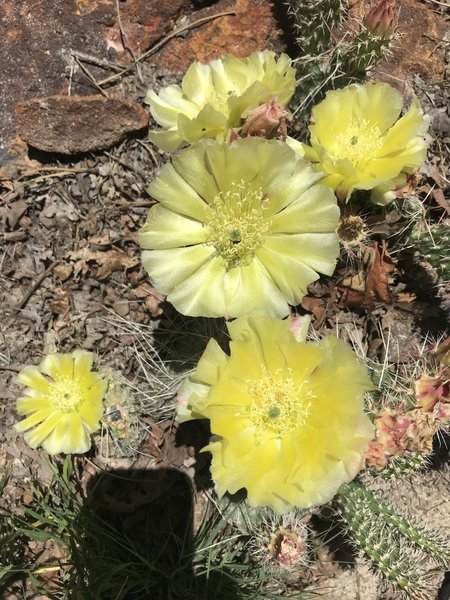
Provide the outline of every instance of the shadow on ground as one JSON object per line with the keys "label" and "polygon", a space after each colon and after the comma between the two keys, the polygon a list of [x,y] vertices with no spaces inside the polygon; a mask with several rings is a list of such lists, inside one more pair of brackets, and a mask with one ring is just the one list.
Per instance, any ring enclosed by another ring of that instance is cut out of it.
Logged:
{"label": "shadow on ground", "polygon": [[181,472],[173,469],[138,470],[129,469],[113,471],[94,477],[89,484],[87,500],[78,518],[76,539],[84,541],[72,555],[77,575],[76,591],[69,596],[78,600],[140,599],[163,600],[191,599],[196,600],[215,598],[231,599],[239,596],[232,583],[221,571],[215,571],[213,565],[206,576],[195,572],[192,560],[194,553],[192,487],[188,478]]}

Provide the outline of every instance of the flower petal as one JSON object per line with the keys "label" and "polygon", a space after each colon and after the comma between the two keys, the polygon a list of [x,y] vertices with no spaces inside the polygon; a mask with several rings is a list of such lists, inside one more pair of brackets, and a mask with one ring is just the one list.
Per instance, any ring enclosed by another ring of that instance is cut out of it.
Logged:
{"label": "flower petal", "polygon": [[43,393],[46,394],[49,392],[50,383],[48,379],[44,377],[40,371],[36,366],[26,366],[21,370],[17,376],[17,381],[22,384],[28,387]]}
{"label": "flower petal", "polygon": [[27,430],[36,425],[40,423],[55,413],[55,408],[50,405],[45,406],[47,407],[43,407],[29,416],[25,419],[14,425],[16,431],[22,432]]}
{"label": "flower petal", "polygon": [[60,412],[53,410],[41,423],[31,430],[26,432],[24,435],[26,442],[33,448],[35,448],[41,444],[50,434],[54,429],[60,420],[62,416]]}
{"label": "flower petal", "polygon": [[159,249],[179,247],[202,243],[207,241],[208,235],[208,230],[201,222],[178,214],[158,204],[151,207],[148,214],[146,223],[139,233],[139,240],[140,246],[144,249]]}
{"label": "flower petal", "polygon": [[272,316],[283,317],[290,313],[288,303],[282,292],[277,287],[263,263],[256,256],[248,264],[228,270],[224,273],[223,286],[226,312],[221,314],[237,317],[255,311],[261,311]]}
{"label": "flower petal", "polygon": [[204,221],[208,220],[211,214],[211,209],[186,181],[179,175],[171,164],[166,164],[157,176],[148,187],[148,193],[162,204],[166,208],[182,215],[188,216],[200,221]]}
{"label": "flower petal", "polygon": [[60,380],[65,379],[72,380],[74,376],[74,360],[71,354],[53,353],[46,356],[40,363],[39,367],[42,372],[52,377],[53,380]]}
{"label": "flower petal", "polygon": [[273,217],[270,226],[271,233],[317,233],[333,231],[338,225],[340,214],[334,194],[328,187],[321,185],[315,185],[301,194],[298,198],[283,210]]}
{"label": "flower petal", "polygon": [[204,245],[196,245],[196,246],[181,248],[174,248],[163,250],[151,250],[142,252],[142,262],[144,267],[149,274],[155,286],[161,293],[166,294],[170,293],[175,287],[182,285],[185,280],[189,278],[204,265],[210,261],[215,253],[214,248]]}
{"label": "flower petal", "polygon": [[211,249],[207,247],[201,247],[202,250],[209,250],[208,259],[191,274],[178,283],[173,287],[168,295],[167,300],[172,303],[177,310],[183,314],[190,316],[195,316],[218,317],[227,314],[224,293],[224,282],[225,270],[222,259],[215,257],[211,257]]}
{"label": "flower petal", "polygon": [[83,453],[89,450],[91,443],[90,438],[83,426],[80,415],[76,413],[63,414],[53,431],[49,435],[46,439],[41,442],[43,447],[48,453],[52,455],[60,453],[71,454]]}
{"label": "flower petal", "polygon": [[18,414],[21,415],[37,412],[41,410],[48,410],[49,408],[53,408],[48,399],[45,395],[40,395],[32,397],[27,396],[18,398],[16,404],[16,409]]}

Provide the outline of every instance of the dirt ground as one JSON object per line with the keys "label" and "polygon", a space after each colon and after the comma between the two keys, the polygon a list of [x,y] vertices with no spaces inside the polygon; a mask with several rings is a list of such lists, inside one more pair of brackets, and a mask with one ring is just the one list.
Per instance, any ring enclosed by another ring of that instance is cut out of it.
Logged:
{"label": "dirt ground", "polygon": [[[72,11],[61,10],[55,2],[46,28],[41,22],[30,23],[29,16],[39,3],[21,0],[16,11],[1,6],[9,33],[6,50],[8,69],[1,77],[12,93],[0,104],[5,125],[0,168],[0,373],[0,473],[11,468],[11,480],[3,499],[9,506],[27,502],[31,480],[47,485],[52,478],[45,453],[29,448],[12,427],[17,420],[14,403],[20,391],[14,377],[26,365],[38,364],[45,354],[82,348],[96,353],[100,364],[120,373],[135,388],[141,426],[129,428],[129,437],[121,442],[105,429],[95,439],[95,447],[81,465],[86,486],[98,470],[176,468],[192,478],[196,470],[192,435],[186,444],[177,435],[170,408],[164,409],[164,402],[172,396],[179,380],[172,372],[169,388],[147,391],[146,368],[154,351],[162,357],[185,351],[185,361],[191,366],[201,351],[205,337],[199,337],[199,347],[187,351],[195,328],[190,319],[178,316],[151,285],[141,265],[137,234],[152,203],[145,189],[167,157],[150,144],[145,129],[124,138],[105,150],[89,151],[77,156],[43,152],[28,146],[17,136],[15,110],[23,100],[58,93],[102,94],[107,97],[130,99],[142,104],[146,91],[180,80],[185,65],[181,60],[205,59],[231,51],[243,56],[258,48],[292,49],[292,33],[286,27],[286,16],[276,3],[240,0],[213,2],[168,2],[163,15],[157,12],[162,3],[149,2],[146,14],[140,2],[73,2]],[[423,347],[447,333],[450,311],[449,288],[434,267],[413,253],[400,253],[396,244],[405,219],[394,207],[374,212],[369,221],[378,270],[361,291],[351,287],[362,266],[343,259],[334,276],[312,284],[299,310],[312,314],[314,328],[320,335],[339,330],[340,336],[357,344],[369,358],[404,366],[418,357]],[[449,174],[450,115],[448,111],[450,52],[443,2],[408,0],[401,4],[400,35],[392,53],[370,76],[400,87],[405,96],[417,94],[430,120],[431,146],[417,194],[434,223],[450,215]],[[407,505],[420,522],[450,532],[450,505],[448,453],[441,449],[435,468],[397,489],[382,490],[400,506]],[[322,590],[319,597],[370,600],[400,597],[384,587],[363,562],[348,571],[329,559],[327,568],[318,564],[312,589]],[[212,16],[226,11],[240,14],[239,30],[223,18]],[[34,47],[50,58],[43,80]],[[136,62],[136,58],[163,40],[160,49]],[[174,27],[187,27],[181,34],[169,39]],[[204,319],[205,336],[216,324]],[[436,591],[442,584],[444,572],[436,574]],[[203,496],[199,494],[196,517],[200,518]],[[203,24],[189,28],[194,19],[205,19]],[[111,76],[117,78],[104,86],[98,83]],[[82,48],[74,42],[83,30]],[[28,76],[23,65],[33,57]],[[51,40],[52,26],[62,33]],[[440,600],[449,599],[450,593],[441,591]],[[22,44],[26,33],[30,34],[28,47]],[[362,3],[352,2],[356,15]],[[61,59],[70,55],[72,63]]]}

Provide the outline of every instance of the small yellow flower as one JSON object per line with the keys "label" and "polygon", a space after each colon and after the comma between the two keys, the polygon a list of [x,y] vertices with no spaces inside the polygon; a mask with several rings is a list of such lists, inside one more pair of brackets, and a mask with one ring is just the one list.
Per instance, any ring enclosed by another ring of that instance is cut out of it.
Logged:
{"label": "small yellow flower", "polygon": [[149,132],[150,139],[164,151],[173,151],[184,142],[192,143],[202,138],[214,138],[220,141],[227,141],[231,128],[239,129],[251,110],[267,102],[273,97],[285,107],[295,91],[295,71],[291,64],[291,59],[285,54],[281,54],[277,60],[273,52],[267,50],[262,52],[255,52],[243,60],[230,55],[212,61],[208,64],[194,62],[189,68],[184,77],[181,85],[171,85],[163,89],[157,94],[151,89],[145,100],[150,106],[152,117],[165,129]]}
{"label": "small yellow flower", "polygon": [[379,83],[351,84],[343,89],[328,92],[325,99],[312,109],[313,123],[310,127],[310,146],[303,146],[305,158],[314,162],[317,169],[327,175],[323,182],[336,192],[341,199],[348,199],[354,189],[372,190],[372,202],[383,204],[395,197],[391,190],[396,188],[399,180],[416,171],[425,159],[427,145],[424,139],[428,123],[422,112],[418,101],[414,100],[405,115],[399,118],[403,103],[402,95],[389,85]]}
{"label": "small yellow flower", "polygon": [[215,340],[211,339],[193,374],[182,384],[177,407],[177,421],[209,418],[213,437],[210,444],[203,449],[212,452],[211,473],[219,496],[246,488],[249,505],[269,505],[280,513],[327,502],[334,496],[341,485],[353,479],[362,467],[364,454],[373,435],[373,426],[364,411],[363,395],[372,386],[365,368],[359,363],[350,347],[332,335],[317,343],[300,342],[290,320],[279,320],[255,314],[240,318],[228,324],[230,338],[230,356],[224,353]]}
{"label": "small yellow flower", "polygon": [[183,314],[192,316],[235,317],[257,310],[276,316],[287,316],[290,304],[298,304],[307,291],[307,285],[319,277],[318,272],[332,275],[340,247],[335,231],[339,217],[336,199],[328,187],[314,184],[322,177],[307,163],[299,159],[289,147],[281,142],[259,138],[238,139],[230,145],[206,139],[184,150],[163,168],[147,191],[161,203],[150,208],[146,223],[140,232],[140,243],[143,250],[142,261],[156,288]]}
{"label": "small yellow flower", "polygon": [[15,429],[20,432],[26,431],[24,438],[30,446],[35,448],[40,445],[50,454],[67,453],[82,453],[88,451],[91,445],[90,434],[99,429],[99,422],[103,412],[103,397],[108,384],[96,373],[91,371],[94,354],[81,350],[77,350],[70,354],[54,353],[45,357],[38,367],[28,366],[21,371],[17,378],[20,383],[27,386],[22,397],[17,400],[17,411],[19,415],[29,415],[25,419],[15,425]]}

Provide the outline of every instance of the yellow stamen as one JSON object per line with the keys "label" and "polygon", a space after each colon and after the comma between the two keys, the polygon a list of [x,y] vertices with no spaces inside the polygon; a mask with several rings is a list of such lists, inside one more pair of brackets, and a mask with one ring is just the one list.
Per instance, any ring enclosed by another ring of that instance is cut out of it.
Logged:
{"label": "yellow stamen", "polygon": [[56,409],[66,413],[75,410],[79,404],[83,401],[82,390],[79,381],[68,378],[61,378],[53,383],[50,388],[49,399]]}
{"label": "yellow stamen", "polygon": [[218,254],[226,261],[228,269],[249,261],[257,248],[263,244],[265,236],[271,223],[264,215],[268,200],[263,197],[262,189],[255,189],[250,185],[242,181],[237,184],[232,184],[231,190],[227,192],[220,192],[212,202],[213,216],[207,224],[209,230],[208,243],[214,246]]}
{"label": "yellow stamen", "polygon": [[376,152],[382,144],[381,132],[378,126],[374,125],[363,119],[354,119],[344,132],[338,134],[335,138],[329,149],[329,155],[334,160],[348,159],[355,167],[374,157]]}
{"label": "yellow stamen", "polygon": [[271,432],[280,435],[305,424],[309,413],[312,400],[314,395],[306,380],[298,382],[294,377],[291,371],[288,376],[287,377],[285,371],[272,374],[267,373],[257,380],[248,383],[248,389],[253,400],[247,408],[247,415],[256,428]]}

